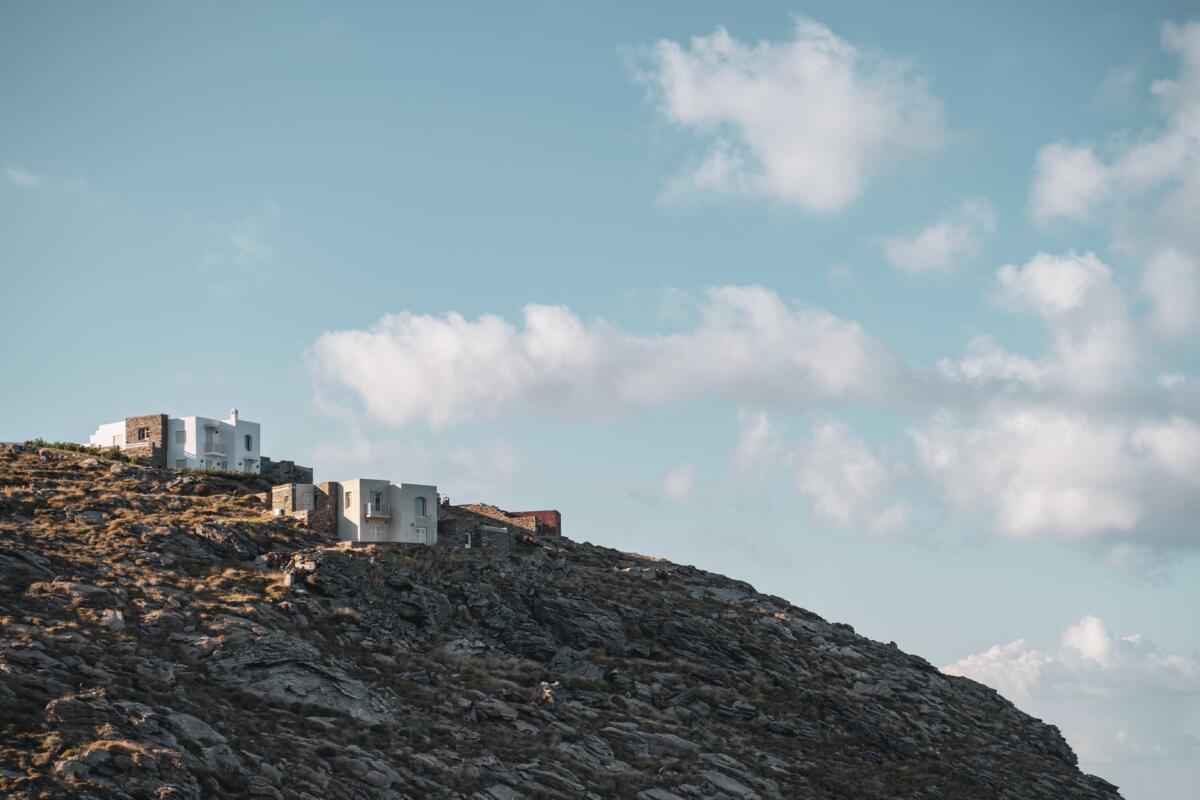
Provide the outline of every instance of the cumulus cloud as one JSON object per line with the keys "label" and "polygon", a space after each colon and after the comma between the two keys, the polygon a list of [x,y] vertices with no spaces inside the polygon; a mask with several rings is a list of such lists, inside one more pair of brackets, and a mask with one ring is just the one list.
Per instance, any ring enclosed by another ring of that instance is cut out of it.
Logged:
{"label": "cumulus cloud", "polygon": [[1074,146],[1060,142],[1043,147],[1037,154],[1034,180],[1030,198],[1030,212],[1035,222],[1045,224],[1059,218],[1080,223],[1087,220],[1107,189],[1108,169],[1089,146]]}
{"label": "cumulus cloud", "polygon": [[1136,361],[1136,336],[1128,314],[1125,297],[1113,280],[1112,270],[1092,253],[1078,254],[1071,252],[1063,255],[1038,254],[1022,266],[1006,265],[997,272],[997,303],[1014,311],[1032,313],[1045,321],[1053,337],[1052,352],[1044,366],[1062,386],[1074,391],[1087,393],[1100,392],[1118,387],[1127,379],[1129,367]]}
{"label": "cumulus cloud", "polygon": [[834,420],[824,420],[815,424],[808,439],[800,444],[792,457],[796,487],[801,494],[810,500],[814,519],[843,527],[860,526],[874,534],[886,534],[904,530],[912,516],[908,503],[897,499],[897,491],[904,472],[903,468],[859,438],[846,426]]}
{"label": "cumulus cloud", "polygon": [[1132,368],[1139,360],[1139,343],[1124,294],[1115,282],[1112,269],[1093,254],[1069,252],[1058,256],[1040,252],[1023,265],[1006,265],[997,271],[994,298],[997,305],[1012,312],[1033,315],[1042,321],[1051,337],[1050,349],[1036,358],[1008,351],[989,336],[976,336],[968,345],[968,352],[962,357],[938,361],[938,374],[950,386],[1010,395],[1106,395],[1127,388],[1133,377]]}
{"label": "cumulus cloud", "polygon": [[1038,390],[1045,385],[1049,367],[1035,359],[1009,352],[996,343],[991,337],[985,335],[973,338],[968,344],[966,356],[956,359],[943,359],[938,362],[938,369],[942,377],[950,383],[994,390],[1008,391],[1016,387]]}
{"label": "cumulus cloud", "polygon": [[16,186],[24,188],[38,188],[42,182],[41,176],[26,169],[19,165],[10,163],[5,166],[5,174],[10,183]]}
{"label": "cumulus cloud", "polygon": [[1047,404],[999,403],[977,416],[963,422],[945,411],[911,430],[920,465],[954,509],[984,514],[1001,534],[1017,538],[1058,537],[1069,539],[1179,547],[1195,545],[1195,521],[1200,508],[1200,424],[1185,415],[1132,418],[1089,414],[1076,408]]}
{"label": "cumulus cloud", "polygon": [[455,312],[436,317],[407,312],[385,316],[368,329],[328,332],[317,339],[307,355],[312,372],[325,390],[348,393],[372,419],[397,427],[419,421],[438,427],[525,409],[553,409],[556,413],[593,415],[625,409],[709,399],[803,408],[819,401],[867,399],[904,391],[908,378],[903,364],[858,325],[817,309],[791,306],[774,293],[757,286],[726,286],[709,289],[699,307],[699,322],[691,330],[665,335],[636,335],[603,320],[584,321],[565,306],[526,305],[520,327],[490,313],[470,321]]}
{"label": "cumulus cloud", "polygon": [[790,42],[740,42],[721,27],[709,36],[695,37],[686,45],[663,39],[645,52],[636,69],[667,119],[711,138],[707,155],[669,186],[666,196],[676,199],[697,194],[755,194],[774,198],[814,213],[834,213],[855,199],[875,175],[898,160],[936,150],[945,137],[941,103],[904,63],[845,41],[819,23],[799,18]]}
{"label": "cumulus cloud", "polygon": [[1100,153],[1095,145],[1059,142],[1045,146],[1038,152],[1030,198],[1030,213],[1036,223],[1045,224],[1059,220],[1082,222],[1093,220],[1103,207],[1119,206],[1136,215],[1133,204],[1140,200],[1150,204],[1149,218],[1127,226],[1126,236],[1134,240],[1150,238],[1142,246],[1160,247],[1163,235],[1172,240],[1177,234],[1195,241],[1194,221],[1200,216],[1200,21],[1187,24],[1167,24],[1162,27],[1161,42],[1163,49],[1180,59],[1180,71],[1174,80],[1156,80],[1149,87],[1163,115],[1163,124],[1155,130],[1113,137],[1115,144]]}
{"label": "cumulus cloud", "polygon": [[1200,659],[1161,651],[1141,635],[1113,636],[1100,618],[1088,616],[1063,631],[1058,646],[1042,650],[1031,647],[1024,639],[996,646],[943,667],[944,673],[968,677],[995,688],[1025,711],[1059,726],[1082,760],[1096,762],[1188,757],[1200,754],[1199,730],[1195,724],[1200,707]]}
{"label": "cumulus cloud", "polygon": [[938,221],[911,237],[898,237],[886,239],[884,243],[885,256],[892,266],[909,273],[938,272],[950,272],[962,261],[974,257],[978,252],[983,238],[994,232],[996,223],[994,210],[989,202],[980,196],[966,201],[942,216]]}

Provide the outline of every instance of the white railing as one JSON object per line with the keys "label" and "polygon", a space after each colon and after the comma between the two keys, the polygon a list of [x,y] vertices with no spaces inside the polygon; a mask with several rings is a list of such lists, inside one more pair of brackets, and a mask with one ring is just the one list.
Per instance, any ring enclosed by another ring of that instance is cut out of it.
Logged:
{"label": "white railing", "polygon": [[390,508],[389,504],[383,503],[377,504],[367,502],[364,506],[364,513],[367,518],[390,518]]}
{"label": "white railing", "polygon": [[206,442],[204,445],[204,452],[207,454],[216,454],[223,455],[227,452],[224,443],[215,442]]}

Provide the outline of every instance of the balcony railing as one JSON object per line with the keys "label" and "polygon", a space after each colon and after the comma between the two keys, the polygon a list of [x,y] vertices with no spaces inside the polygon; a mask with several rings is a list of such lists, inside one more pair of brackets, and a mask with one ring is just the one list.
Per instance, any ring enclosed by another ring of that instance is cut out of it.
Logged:
{"label": "balcony railing", "polygon": [[390,504],[382,503],[377,504],[373,503],[366,503],[364,506],[364,513],[367,518],[390,518]]}
{"label": "balcony railing", "polygon": [[227,452],[224,444],[220,442],[213,441],[204,443],[204,454],[214,454],[223,455]]}

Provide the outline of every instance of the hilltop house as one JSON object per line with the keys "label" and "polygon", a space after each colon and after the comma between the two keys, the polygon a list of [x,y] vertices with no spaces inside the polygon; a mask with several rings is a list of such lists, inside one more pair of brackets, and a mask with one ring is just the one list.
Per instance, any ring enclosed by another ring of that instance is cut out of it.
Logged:
{"label": "hilltop house", "polygon": [[213,469],[258,473],[260,468],[260,423],[239,419],[236,407],[225,420],[194,416],[175,418],[162,413],[131,417],[117,422],[101,424],[88,443],[101,447],[119,447],[123,452],[138,455],[159,466],[176,468]]}
{"label": "hilltop house", "polygon": [[120,421],[101,424],[89,440],[90,445],[107,448],[115,447],[157,466],[179,469],[210,469],[259,474],[271,479],[312,481],[312,468],[300,467],[289,461],[273,462],[261,455],[261,429],[259,423],[240,419],[236,407],[225,420],[198,416],[172,417],[162,413],[128,417]]}
{"label": "hilltop house", "polygon": [[270,497],[273,513],[300,518],[314,530],[337,536],[339,540],[359,542],[394,542],[416,544],[436,544],[438,540],[438,496],[436,486],[410,483],[399,484],[377,479],[357,479],[346,481],[315,484],[309,483],[289,483],[273,487]]}
{"label": "hilltop house", "polygon": [[437,540],[438,498],[436,485],[396,484],[385,480],[357,479],[340,482],[342,496],[338,518],[338,539],[366,542],[403,542],[421,544],[435,544]]}

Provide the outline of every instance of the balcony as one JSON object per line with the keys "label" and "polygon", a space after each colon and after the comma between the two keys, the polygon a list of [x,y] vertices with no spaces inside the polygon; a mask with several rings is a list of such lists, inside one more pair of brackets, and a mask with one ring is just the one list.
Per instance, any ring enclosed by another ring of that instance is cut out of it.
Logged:
{"label": "balcony", "polygon": [[226,455],[226,450],[225,446],[222,442],[212,441],[210,442],[205,442],[203,446],[203,452],[207,455]]}
{"label": "balcony", "polygon": [[386,503],[366,503],[364,506],[364,515],[368,518],[390,518],[390,506]]}

